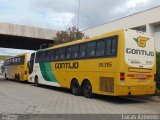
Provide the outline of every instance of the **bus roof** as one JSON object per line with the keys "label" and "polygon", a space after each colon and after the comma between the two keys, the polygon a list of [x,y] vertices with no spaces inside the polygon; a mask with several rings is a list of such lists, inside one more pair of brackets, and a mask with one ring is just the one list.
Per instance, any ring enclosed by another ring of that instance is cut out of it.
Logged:
{"label": "bus roof", "polygon": [[14,56],[4,59],[5,60],[17,57],[22,56],[27,54],[28,53],[24,53]]}
{"label": "bus roof", "polygon": [[43,49],[37,50],[38,51],[48,50],[56,48],[61,48],[67,46],[73,45],[81,43],[83,43],[96,40],[99,39],[103,39],[103,38],[115,36],[123,32],[125,31],[123,30],[130,31],[136,31],[141,33],[145,33],[143,32],[131,29],[121,29],[114,31],[110,32],[97,36],[86,39],[71,41],[73,42],[62,43],[64,44],[55,45],[55,46]]}
{"label": "bus roof", "polygon": [[[62,43],[64,44],[55,45],[55,46],[43,49],[43,50],[47,50],[57,48],[62,48],[63,47],[72,45],[82,43],[88,42],[93,40],[102,39],[106,37],[109,37],[114,36],[119,34],[119,33],[124,31],[124,29],[119,29],[121,30],[118,30],[111,32],[103,34],[99,36],[94,37],[86,39],[71,41],[73,42]],[[42,49],[41,49],[37,51],[42,51]]]}

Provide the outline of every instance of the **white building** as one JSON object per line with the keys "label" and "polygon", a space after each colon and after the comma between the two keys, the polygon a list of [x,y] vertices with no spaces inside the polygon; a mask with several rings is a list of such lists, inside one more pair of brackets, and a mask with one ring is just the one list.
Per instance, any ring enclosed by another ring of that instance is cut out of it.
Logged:
{"label": "white building", "polygon": [[124,17],[110,22],[97,26],[87,29],[83,30],[82,32],[83,32],[87,35],[91,37],[96,36],[109,32],[119,29],[124,29],[128,28],[132,29],[139,30],[146,32],[151,33],[156,41],[157,52],[158,51],[160,51],[160,6],[158,6],[153,8],[134,14],[133,14],[129,16]]}

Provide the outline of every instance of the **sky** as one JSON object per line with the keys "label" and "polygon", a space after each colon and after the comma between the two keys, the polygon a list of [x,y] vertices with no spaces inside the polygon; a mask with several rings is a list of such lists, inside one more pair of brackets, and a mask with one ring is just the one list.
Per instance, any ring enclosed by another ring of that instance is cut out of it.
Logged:
{"label": "sky", "polygon": [[[77,6],[79,6],[79,0],[0,0],[0,22],[11,23],[15,24],[31,26],[50,29],[59,30],[64,30],[69,27],[74,26],[78,26],[81,30],[85,29],[105,23],[134,13],[141,11],[160,5],[160,0],[80,0],[80,7]],[[11,55],[15,55],[17,54],[26,52],[25,50],[21,50],[11,49],[0,48],[0,54]],[[78,9],[79,7],[79,25],[78,22]]]}

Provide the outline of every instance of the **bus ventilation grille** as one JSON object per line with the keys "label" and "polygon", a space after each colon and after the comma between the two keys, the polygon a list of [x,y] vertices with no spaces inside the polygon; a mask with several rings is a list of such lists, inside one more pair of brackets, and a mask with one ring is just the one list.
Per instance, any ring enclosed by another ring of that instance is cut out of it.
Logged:
{"label": "bus ventilation grille", "polygon": [[114,93],[114,78],[110,77],[100,77],[100,91],[109,92]]}

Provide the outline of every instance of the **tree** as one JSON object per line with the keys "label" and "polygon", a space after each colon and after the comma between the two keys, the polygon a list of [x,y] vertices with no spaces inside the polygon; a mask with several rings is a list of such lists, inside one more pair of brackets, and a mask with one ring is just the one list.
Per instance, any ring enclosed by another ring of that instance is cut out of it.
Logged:
{"label": "tree", "polygon": [[157,68],[156,72],[157,70],[157,80],[156,78],[157,83],[157,87],[160,91],[160,52],[157,52],[156,55]]}
{"label": "tree", "polygon": [[63,30],[56,33],[56,37],[53,38],[54,42],[52,45],[49,46],[51,46],[64,43],[73,41],[82,39],[86,39],[90,37],[86,36],[85,35],[85,34],[80,31],[79,30],[79,29],[74,26],[75,27],[71,27],[69,28],[65,31]]}

